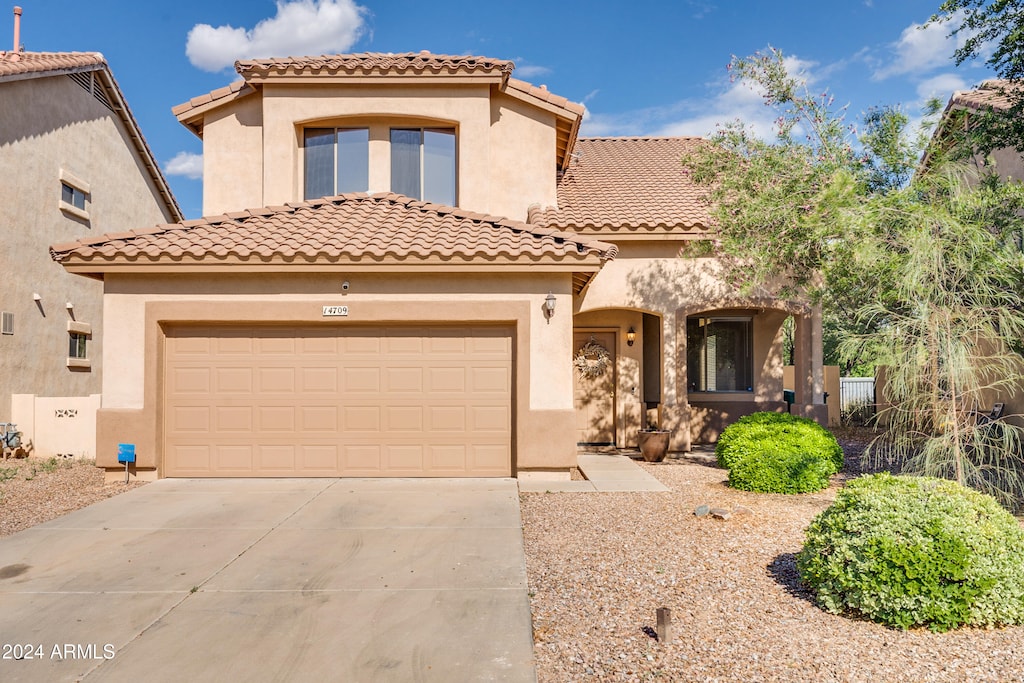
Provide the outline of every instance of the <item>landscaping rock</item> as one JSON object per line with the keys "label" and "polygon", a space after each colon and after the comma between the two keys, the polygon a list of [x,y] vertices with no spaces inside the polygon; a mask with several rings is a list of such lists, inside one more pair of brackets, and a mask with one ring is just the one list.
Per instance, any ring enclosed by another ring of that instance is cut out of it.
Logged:
{"label": "landscaping rock", "polygon": [[739,506],[733,509],[732,514],[737,516],[748,515],[754,514],[752,510],[743,506]]}
{"label": "landscaping rock", "polygon": [[701,504],[694,511],[694,515],[698,517],[703,517],[709,514],[710,510],[710,506]]}
{"label": "landscaping rock", "polygon": [[718,519],[727,520],[731,518],[732,514],[730,511],[723,508],[710,508],[709,514],[714,518]]}

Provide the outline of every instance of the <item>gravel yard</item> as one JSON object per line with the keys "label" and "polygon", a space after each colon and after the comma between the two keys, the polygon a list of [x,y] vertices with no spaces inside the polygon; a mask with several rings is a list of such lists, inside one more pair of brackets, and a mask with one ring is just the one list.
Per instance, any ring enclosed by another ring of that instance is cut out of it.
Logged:
{"label": "gravel yard", "polygon": [[141,485],[142,483],[123,484],[125,483],[104,484],[104,472],[88,460],[31,459],[0,459],[0,536],[5,536],[57,517]]}
{"label": "gravel yard", "polygon": [[[938,635],[925,630],[903,632],[826,613],[815,606],[797,580],[794,555],[802,547],[804,527],[835,498],[836,486],[820,493],[790,496],[739,492],[725,487],[726,473],[713,465],[713,457],[694,456],[641,466],[673,490],[667,493],[522,493],[521,498],[538,674],[541,683],[587,680],[744,681],[1024,681],[1024,627],[995,630],[964,630]],[[694,516],[694,509],[702,503],[731,510],[743,506],[751,511],[725,520]],[[670,641],[660,644],[654,635],[658,607],[671,608],[673,630]],[[855,442],[846,453],[859,452]]]}

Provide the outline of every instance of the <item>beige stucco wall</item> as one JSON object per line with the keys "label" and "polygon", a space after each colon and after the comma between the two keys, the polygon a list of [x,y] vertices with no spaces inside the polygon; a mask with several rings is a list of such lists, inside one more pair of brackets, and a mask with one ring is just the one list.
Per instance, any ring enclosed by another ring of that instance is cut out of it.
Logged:
{"label": "beige stucco wall", "polygon": [[[0,83],[0,176],[6,180],[0,184],[0,273],[4,273],[0,296],[0,310],[14,313],[14,335],[0,335],[0,422],[10,420],[12,393],[59,397],[81,397],[99,393],[102,370],[103,329],[101,315],[102,283],[67,273],[49,257],[49,245],[166,222],[170,219],[119,118],[66,75]],[[91,369],[68,369],[68,324],[72,319],[91,325],[93,338],[87,343]],[[60,209],[62,171],[89,185],[87,201],[88,221]],[[33,293],[40,296],[39,304],[33,301]],[[65,307],[72,302],[72,313]]]}
{"label": "beige stucco wall", "polygon": [[[576,303],[577,320],[587,320],[581,314],[610,309],[626,309],[658,315],[662,322],[662,401],[657,415],[662,427],[673,430],[672,449],[687,450],[692,441],[713,441],[724,424],[748,412],[785,408],[782,398],[781,324],[787,316],[794,315],[803,320],[801,353],[806,364],[806,390],[801,393],[804,402],[794,408],[794,412],[826,421],[820,334],[820,312],[804,303],[778,300],[769,297],[741,296],[722,281],[720,263],[714,258],[678,258],[680,243],[672,241],[624,241],[616,258],[603,267]],[[686,316],[713,311],[741,312],[754,318],[754,386],[752,392],[708,393],[688,394],[686,374]]]}
{"label": "beige stucco wall", "polygon": [[204,141],[204,214],[210,215],[251,207],[303,200],[302,128],[306,126],[366,126],[370,128],[370,192],[390,192],[390,164],[389,129],[394,126],[435,126],[456,128],[457,170],[457,201],[461,208],[525,221],[530,204],[553,205],[555,201],[555,116],[498,93],[489,84],[443,85],[403,83],[378,85],[302,84],[266,84],[261,91],[219,108],[205,118]]}
{"label": "beige stucco wall", "polygon": [[96,457],[96,415],[101,403],[99,394],[80,397],[40,397],[28,394],[17,394],[12,397],[12,415],[22,434],[22,441],[31,457],[69,456],[92,459]]}
{"label": "beige stucco wall", "polygon": [[[510,323],[517,329],[514,344],[515,389],[514,464],[518,470],[567,469],[575,465],[574,421],[571,366],[567,361],[572,343],[571,282],[569,273],[450,274],[413,272],[371,273],[355,272],[325,274],[111,275],[106,280],[105,324],[122,332],[104,348],[108,362],[116,362],[120,371],[103,377],[103,406],[98,418],[98,463],[111,468],[117,442],[137,443],[140,470],[160,466],[159,402],[161,325],[192,321],[214,322],[319,323],[344,326],[365,323]],[[348,305],[350,315],[342,320],[322,318],[323,305]],[[542,311],[547,293],[556,295],[556,313],[548,320]],[[349,289],[343,293],[341,282],[349,281]]]}

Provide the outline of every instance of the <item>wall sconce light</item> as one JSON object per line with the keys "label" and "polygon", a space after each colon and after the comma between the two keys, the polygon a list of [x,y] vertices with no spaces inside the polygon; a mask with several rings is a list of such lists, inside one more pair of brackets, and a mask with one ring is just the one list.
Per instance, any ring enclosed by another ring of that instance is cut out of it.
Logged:
{"label": "wall sconce light", "polygon": [[550,290],[548,294],[545,298],[544,305],[544,313],[549,322],[550,318],[554,315],[556,303],[556,298]]}
{"label": "wall sconce light", "polygon": [[37,302],[41,301],[41,295],[37,293],[33,293],[32,297],[35,302]]}
{"label": "wall sconce light", "polygon": [[630,326],[626,334],[627,345],[631,347],[633,346],[636,338],[636,333],[634,327]]}
{"label": "wall sconce light", "polygon": [[73,303],[69,301],[69,302],[66,303],[66,307],[68,310],[72,310],[75,308],[74,307]]}

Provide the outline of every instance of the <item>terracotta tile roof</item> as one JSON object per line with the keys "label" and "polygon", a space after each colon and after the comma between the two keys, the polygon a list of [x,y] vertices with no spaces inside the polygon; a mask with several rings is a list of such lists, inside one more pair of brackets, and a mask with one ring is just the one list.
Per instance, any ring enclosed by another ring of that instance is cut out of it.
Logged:
{"label": "terracotta tile roof", "polygon": [[234,63],[236,70],[247,80],[254,76],[264,77],[272,75],[295,74],[395,75],[416,74],[450,75],[479,74],[497,74],[506,80],[514,68],[514,62],[478,56],[459,56],[435,54],[424,51],[397,54],[383,53],[364,53],[243,60]]}
{"label": "terracotta tile roof", "polygon": [[692,183],[681,162],[682,155],[704,141],[699,138],[581,138],[576,142],[574,160],[560,178],[557,191],[558,208],[534,208],[529,212],[528,222],[549,227],[586,233],[611,231],[617,234],[643,235],[676,233],[680,230],[706,229],[709,222],[705,190]]}
{"label": "terracotta tile roof", "polygon": [[556,108],[561,109],[571,115],[582,117],[585,111],[584,105],[573,102],[563,97],[554,94],[543,87],[539,87],[518,79],[510,78],[507,84],[506,91],[512,91],[549,104]]}
{"label": "terracotta tile roof", "polygon": [[950,100],[950,106],[961,106],[972,109],[986,109],[990,107],[999,110],[1007,110],[1011,104],[1009,93],[1015,88],[1008,81],[997,79],[985,80],[978,88],[968,91],[956,91]]}
{"label": "terracotta tile roof", "polygon": [[183,103],[172,107],[172,113],[181,119],[183,114],[187,114],[206,105],[234,96],[240,97],[255,92],[254,88],[246,84],[244,80],[238,80],[227,86],[213,90],[212,92],[192,98],[189,102]]}
{"label": "terracotta tile roof", "polygon": [[275,207],[267,207],[104,236],[51,247],[51,258],[64,264],[165,263],[281,262],[294,263],[334,262],[435,261],[462,265],[502,261],[595,264],[615,256],[616,246],[560,231],[418,201],[396,194],[374,194],[350,194]]}
{"label": "terracotta tile roof", "polygon": [[105,67],[106,63],[102,54],[94,52],[18,52],[8,51],[0,53],[0,79],[13,76],[51,72],[68,72],[94,69]]}
{"label": "terracotta tile roof", "polygon": [[79,72],[93,72],[103,87],[110,108],[121,120],[131,141],[154,183],[172,218],[181,219],[183,214],[139,126],[102,54],[97,52],[0,52],[0,82],[64,75]]}

